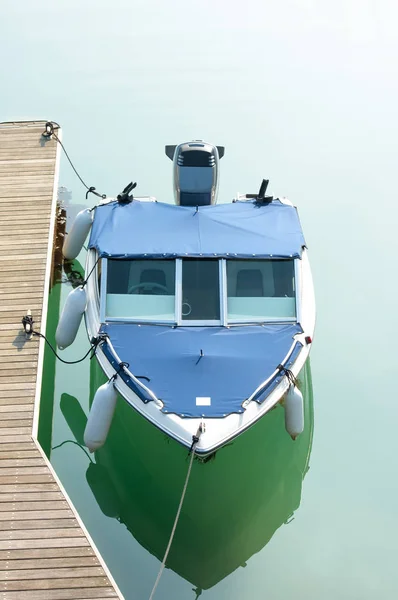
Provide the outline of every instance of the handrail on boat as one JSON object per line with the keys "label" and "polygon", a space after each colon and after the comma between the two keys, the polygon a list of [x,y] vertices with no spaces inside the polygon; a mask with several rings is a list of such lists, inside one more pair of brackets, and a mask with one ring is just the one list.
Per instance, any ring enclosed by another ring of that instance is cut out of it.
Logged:
{"label": "handrail on boat", "polygon": [[[259,385],[249,398],[242,403],[242,407],[247,408],[251,401],[256,401],[256,397],[260,396],[263,392],[269,383],[281,372],[278,364],[278,366],[270,376],[263,382]],[[288,352],[283,360],[280,365],[284,366],[287,362],[293,353],[296,346],[299,343],[295,338]]]}
{"label": "handrail on boat", "polygon": [[[123,370],[131,379],[134,383],[148,394],[157,406],[163,408],[164,404],[161,400],[157,398],[157,396],[130,371],[128,367],[124,365]],[[118,364],[123,364],[120,358],[116,352],[111,341],[109,337],[106,338],[106,343],[113,357]]]}

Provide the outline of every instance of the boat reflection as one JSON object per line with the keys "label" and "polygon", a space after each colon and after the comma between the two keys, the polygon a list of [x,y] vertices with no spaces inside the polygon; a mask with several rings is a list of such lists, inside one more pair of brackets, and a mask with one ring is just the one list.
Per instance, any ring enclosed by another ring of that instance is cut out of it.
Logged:
{"label": "boat reflection", "polygon": [[[219,451],[207,462],[195,460],[183,508],[167,563],[168,567],[196,586],[196,593],[212,587],[246,562],[266,545],[279,527],[290,520],[300,504],[303,479],[308,469],[313,433],[313,398],[310,365],[308,360],[300,378],[305,404],[305,431],[293,442],[284,428],[284,411],[279,405],[230,445]],[[118,520],[144,548],[161,560],[168,542],[188,466],[187,451],[165,436],[132,410],[123,400],[119,399],[115,416],[106,445],[95,453],[95,462],[90,462],[86,475],[87,482],[102,512],[107,516]],[[86,418],[76,399],[64,394],[61,403],[61,408],[78,442],[81,441]],[[92,390],[98,388],[97,369],[93,369]]]}

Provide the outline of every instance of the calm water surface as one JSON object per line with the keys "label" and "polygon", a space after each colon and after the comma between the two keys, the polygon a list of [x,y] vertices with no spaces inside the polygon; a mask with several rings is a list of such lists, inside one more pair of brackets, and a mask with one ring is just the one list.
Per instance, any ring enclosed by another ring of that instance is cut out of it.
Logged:
{"label": "calm water surface", "polygon": [[[256,191],[262,178],[270,177],[270,193],[289,196],[298,206],[311,256],[319,315],[310,369],[305,375],[307,430],[295,445],[284,434],[279,409],[238,442],[219,454],[214,462],[196,466],[176,542],[156,597],[167,599],[249,599],[349,600],[397,597],[398,484],[396,474],[398,404],[395,391],[396,360],[394,340],[398,329],[396,267],[397,242],[396,159],[398,148],[397,5],[387,0],[379,2],[290,0],[240,3],[223,1],[85,1],[61,3],[3,2],[1,23],[0,108],[2,120],[27,117],[56,119],[63,125],[65,145],[88,183],[113,196],[132,179],[138,181],[138,191],[171,202],[171,164],[164,154],[164,145],[199,137],[227,147],[221,163],[220,201],[229,201],[237,191]],[[80,440],[96,375],[93,365],[60,366],[47,355],[40,435],[42,443],[127,599],[147,599],[155,579],[186,469],[185,456],[166,445],[164,438],[140,421],[128,443],[123,427],[123,410],[118,410],[107,447],[89,458],[75,442]],[[69,216],[85,204],[84,192],[63,158],[60,183],[71,191]],[[58,282],[51,291],[48,329],[53,329],[70,284]],[[83,328],[75,345],[64,353],[70,360],[83,354],[88,344]]]}

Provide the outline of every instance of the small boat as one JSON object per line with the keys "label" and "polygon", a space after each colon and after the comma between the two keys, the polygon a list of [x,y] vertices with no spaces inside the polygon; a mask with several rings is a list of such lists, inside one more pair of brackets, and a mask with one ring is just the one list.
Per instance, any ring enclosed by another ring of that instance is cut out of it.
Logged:
{"label": "small boat", "polygon": [[225,149],[200,141],[165,147],[167,156],[173,160],[175,205],[158,202],[153,198],[139,198],[132,195],[135,184],[129,184],[117,198],[103,201],[93,209],[87,209],[78,214],[64,245],[64,256],[72,260],[79,253],[90,230],[84,284],[70,292],[57,328],[56,342],[63,349],[73,342],[84,313],[88,336],[95,349],[96,358],[108,381],[98,389],[92,405],[85,433],[85,443],[93,452],[105,442],[119,395],[134,409],[171,438],[191,449],[194,442],[196,454],[204,456],[211,454],[244,432],[279,403],[285,406],[285,427],[294,440],[304,429],[303,399],[296,380],[309,355],[315,326],[315,299],[306,245],[296,208],[286,198],[275,198],[266,194],[268,181],[264,179],[257,194],[240,194],[230,203],[217,204],[219,162]]}

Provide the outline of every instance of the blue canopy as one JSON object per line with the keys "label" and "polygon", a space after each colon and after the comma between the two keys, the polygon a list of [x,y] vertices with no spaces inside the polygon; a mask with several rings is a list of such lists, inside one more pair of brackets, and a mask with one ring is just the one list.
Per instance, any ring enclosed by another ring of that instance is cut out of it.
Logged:
{"label": "blue canopy", "polygon": [[[122,323],[107,323],[102,325],[101,332],[108,335],[120,360],[129,363],[129,368],[164,403],[164,411],[186,417],[220,417],[233,413],[243,412],[242,403],[266,380],[270,377],[277,367],[285,358],[294,343],[294,336],[302,331],[300,324],[275,324],[226,328],[220,327],[173,327],[128,324]],[[261,403],[284,375],[280,374],[270,381],[269,385],[259,391],[254,400]],[[302,347],[297,341],[286,365],[289,369]],[[125,382],[136,391],[144,402],[151,401],[150,397],[142,397],[129,377],[119,373]],[[101,347],[112,363],[112,359],[105,342]],[[209,401],[203,406],[197,398],[205,398]],[[113,367],[118,371],[118,363]]]}
{"label": "blue canopy", "polygon": [[115,202],[97,207],[89,242],[89,248],[96,248],[101,257],[130,258],[150,257],[155,258],[214,256],[226,258],[230,256],[241,258],[281,258],[300,257],[305,242],[296,208],[274,200],[270,204],[260,205],[250,201],[210,206],[193,207],[179,206],[163,203],[134,201],[125,205]]}

